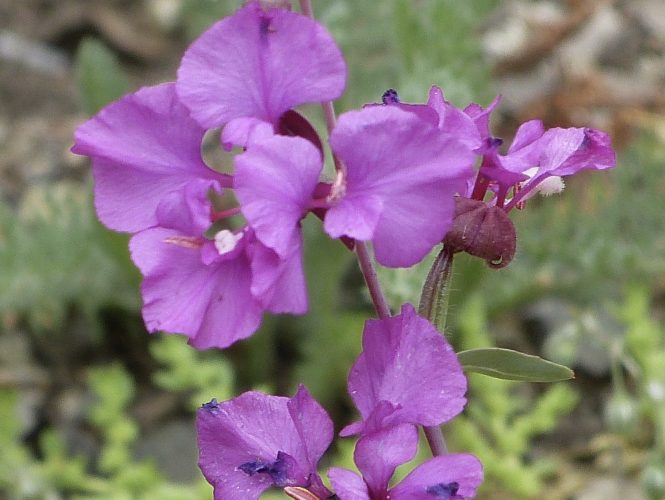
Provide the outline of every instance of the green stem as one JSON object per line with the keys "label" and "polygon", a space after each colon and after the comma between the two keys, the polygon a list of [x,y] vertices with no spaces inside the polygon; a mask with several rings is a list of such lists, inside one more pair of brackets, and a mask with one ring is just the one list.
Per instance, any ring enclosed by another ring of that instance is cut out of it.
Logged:
{"label": "green stem", "polygon": [[[420,315],[426,318],[436,326],[439,331],[443,332],[446,323],[448,306],[448,299],[452,274],[453,254],[444,246],[437,256],[430,270],[423,286],[418,310]],[[447,447],[440,426],[422,427],[433,455],[438,456],[447,454]]]}
{"label": "green stem", "polygon": [[427,276],[422,291],[418,311],[420,315],[426,318],[436,326],[442,333],[445,328],[447,317],[449,291],[452,274],[453,254],[443,247],[437,256]]}

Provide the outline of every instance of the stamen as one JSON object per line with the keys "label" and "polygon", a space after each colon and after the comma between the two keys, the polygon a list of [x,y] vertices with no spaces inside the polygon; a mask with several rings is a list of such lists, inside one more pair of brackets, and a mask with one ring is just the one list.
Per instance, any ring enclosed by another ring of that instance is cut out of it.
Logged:
{"label": "stamen", "polygon": [[459,483],[455,482],[449,483],[441,483],[431,486],[426,489],[426,492],[433,497],[445,500],[463,500],[463,497],[457,495],[457,491],[459,490]]}
{"label": "stamen", "polygon": [[331,188],[330,193],[327,197],[327,201],[331,203],[336,203],[344,197],[346,193],[346,182],[344,170],[342,169],[337,171],[335,180]]}
{"label": "stamen", "polygon": [[172,244],[178,246],[185,248],[194,249],[198,249],[202,247],[203,243],[200,239],[195,237],[181,236],[172,236],[174,237],[169,237],[163,240],[164,243]]}
{"label": "stamen", "polygon": [[206,403],[202,404],[202,406],[201,407],[207,410],[212,413],[216,413],[219,409],[219,405],[218,401],[214,398],[212,400]]}
{"label": "stamen", "polygon": [[396,90],[391,88],[385,91],[382,96],[382,102],[386,105],[400,103],[400,99],[398,94]]}

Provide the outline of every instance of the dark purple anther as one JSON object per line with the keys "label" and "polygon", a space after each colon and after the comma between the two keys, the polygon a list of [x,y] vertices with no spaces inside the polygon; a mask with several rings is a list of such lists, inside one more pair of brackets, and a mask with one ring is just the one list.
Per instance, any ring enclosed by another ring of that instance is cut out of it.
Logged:
{"label": "dark purple anther", "polygon": [[441,483],[428,487],[426,491],[430,495],[436,498],[447,500],[464,500],[462,496],[457,495],[457,491],[459,490],[459,484],[456,482],[449,483]]}
{"label": "dark purple anther", "polygon": [[202,408],[206,409],[212,413],[216,412],[219,408],[219,404],[217,400],[214,398],[209,401],[209,402],[202,404]]}
{"label": "dark purple anther", "polygon": [[280,451],[277,456],[277,459],[273,462],[256,461],[243,463],[237,468],[250,476],[257,474],[265,474],[269,475],[274,486],[282,488],[286,486],[292,485],[293,481],[289,480],[288,467],[289,469],[289,462],[293,462],[293,458],[287,454]]}
{"label": "dark purple anther", "polygon": [[400,103],[400,99],[398,94],[396,90],[391,88],[385,91],[382,96],[382,102],[386,105]]}

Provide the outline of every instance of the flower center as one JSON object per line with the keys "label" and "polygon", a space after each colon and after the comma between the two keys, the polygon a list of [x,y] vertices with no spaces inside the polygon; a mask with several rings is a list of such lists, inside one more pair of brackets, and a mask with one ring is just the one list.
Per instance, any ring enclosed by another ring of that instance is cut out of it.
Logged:
{"label": "flower center", "polygon": [[241,233],[236,234],[231,231],[224,229],[216,233],[214,237],[214,243],[215,247],[220,255],[223,255],[232,251],[236,246],[239,240],[242,238],[243,234]]}

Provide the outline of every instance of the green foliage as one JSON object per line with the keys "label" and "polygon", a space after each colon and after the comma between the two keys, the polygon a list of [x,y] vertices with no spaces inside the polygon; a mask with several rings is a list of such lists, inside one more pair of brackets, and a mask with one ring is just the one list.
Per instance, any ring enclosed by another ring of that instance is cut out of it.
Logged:
{"label": "green foliage", "polygon": [[348,88],[341,101],[341,108],[345,109],[371,102],[377,102],[388,87],[397,89],[404,101],[425,102],[431,84],[442,86],[448,98],[463,105],[472,100],[486,100],[489,96],[489,70],[482,59],[476,29],[484,17],[497,2],[493,0],[425,0],[415,3],[410,0],[387,0],[380,2],[361,2],[346,0],[317,0],[314,4],[317,16],[333,34],[344,54],[349,66]]}
{"label": "green foliage", "polygon": [[651,312],[650,303],[651,290],[643,284],[629,286],[626,291],[626,296],[618,310],[618,316],[626,328],[623,345],[621,349],[621,359],[631,378],[635,394],[631,395],[626,393],[622,370],[614,370],[614,380],[617,391],[613,398],[630,398],[638,408],[636,418],[642,418],[633,424],[633,430],[648,428],[653,432],[651,449],[642,464],[642,482],[645,492],[654,500],[662,498],[665,493],[665,370],[663,370],[663,359],[665,359],[665,326],[654,318]]}
{"label": "green foliage", "polygon": [[[481,375],[469,374],[469,403],[465,414],[456,418],[449,425],[450,433],[456,448],[476,454],[484,464],[485,480],[482,491],[507,491],[515,498],[530,498],[538,495],[542,490],[544,478],[553,472],[554,464],[546,459],[540,459],[532,462],[529,453],[534,437],[553,430],[561,416],[570,412],[577,402],[577,395],[569,386],[562,384],[551,385],[540,397],[528,398],[519,392],[519,383],[503,381]],[[493,345],[487,326],[487,310],[483,299],[477,296],[467,302],[460,314],[458,323],[460,347],[465,349]]]}
{"label": "green foliage", "polygon": [[472,372],[479,373],[499,379],[534,382],[556,382],[574,378],[574,372],[566,367],[546,360],[539,357],[508,349],[493,347],[489,348],[476,348],[458,352],[458,358],[466,373]]}
{"label": "green foliage", "polygon": [[118,499],[139,500],[196,498],[205,499],[210,497],[210,487],[201,479],[195,484],[188,485],[169,483],[151,462],[137,462],[133,457],[132,448],[138,433],[138,425],[126,412],[134,397],[135,387],[131,376],[118,364],[90,369],[88,379],[89,385],[96,399],[90,408],[89,423],[99,433],[102,443],[101,453],[95,466],[96,473],[90,471],[90,464],[81,456],[71,456],[62,436],[52,429],[42,432],[40,439],[41,459],[32,458],[20,444],[20,420],[16,413],[18,393],[11,391],[0,391],[0,445],[3,451],[0,455],[0,496],[13,500],[68,498],[80,500],[114,500]]}
{"label": "green foliage", "polygon": [[411,100],[423,100],[423,84],[427,82],[434,83],[442,87],[448,98],[461,105],[488,98],[489,70],[482,59],[481,49],[476,34],[480,20],[498,3],[494,0],[477,0],[461,2],[454,0],[429,0],[420,2],[416,9],[412,0],[398,0],[394,2],[392,17],[395,28],[395,44],[402,60],[400,88],[404,96]]}
{"label": "green foliage", "polygon": [[188,39],[193,39],[215,22],[234,11],[241,4],[240,0],[231,1],[225,0],[184,0],[181,9],[181,18]]}
{"label": "green foliage", "polygon": [[306,275],[308,279],[310,310],[306,316],[294,319],[294,324],[301,333],[300,341],[301,345],[302,359],[295,370],[294,379],[305,383],[310,390],[325,406],[332,407],[341,394],[345,394],[346,378],[349,368],[360,350],[360,340],[366,313],[344,309],[341,303],[341,283],[350,266],[355,266],[353,255],[338,241],[332,241],[323,234],[319,222],[310,218],[305,226],[306,234]]}
{"label": "green foliage", "polygon": [[191,409],[195,409],[214,398],[222,401],[233,397],[233,387],[234,377],[231,366],[221,353],[213,351],[206,353],[202,353],[191,348],[187,343],[185,337],[179,336],[164,335],[151,344],[151,352],[156,360],[162,364],[161,369],[154,374],[153,379],[156,384],[168,391],[191,391]]}
{"label": "green foliage", "polygon": [[74,307],[87,318],[91,329],[97,328],[96,315],[102,305],[116,305],[131,310],[138,308],[138,296],[129,269],[121,264],[113,253],[113,248],[96,219],[91,204],[90,189],[65,182],[31,188],[23,197],[16,210],[0,202],[0,286],[4,292],[0,295],[0,315],[25,317],[35,331],[55,331],[63,325],[69,308]]}
{"label": "green foliage", "polygon": [[100,41],[93,38],[86,38],[80,44],[76,58],[76,69],[78,82],[84,110],[89,115],[94,114],[107,104],[128,92],[130,88],[129,82],[120,67],[116,55]]}

